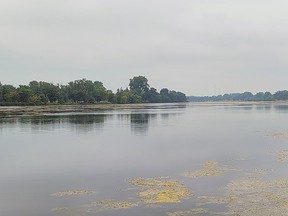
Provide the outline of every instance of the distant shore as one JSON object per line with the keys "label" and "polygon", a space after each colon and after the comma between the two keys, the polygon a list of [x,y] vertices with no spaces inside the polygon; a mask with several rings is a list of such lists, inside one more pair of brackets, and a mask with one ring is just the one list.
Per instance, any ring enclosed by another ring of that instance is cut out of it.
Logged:
{"label": "distant shore", "polygon": [[187,103],[202,105],[218,105],[216,104],[223,105],[246,105],[244,104],[251,105],[263,105],[268,104],[266,105],[279,104],[288,104],[288,100],[279,100],[275,101],[218,101],[196,102],[189,102]]}
{"label": "distant shore", "polygon": [[0,106],[0,118],[7,117],[20,116],[29,115],[27,116],[40,115],[67,113],[88,113],[100,111],[114,110],[133,109],[158,108],[157,109],[161,108],[176,107],[183,107],[191,105],[209,106],[214,105],[264,105],[283,104],[288,105],[288,101],[249,101],[245,102],[241,101],[221,101],[217,102],[195,102],[177,103],[161,104],[157,103],[153,104],[149,103],[149,104],[144,103],[138,104],[99,104],[83,105],[79,104],[71,105],[54,105],[32,106]]}

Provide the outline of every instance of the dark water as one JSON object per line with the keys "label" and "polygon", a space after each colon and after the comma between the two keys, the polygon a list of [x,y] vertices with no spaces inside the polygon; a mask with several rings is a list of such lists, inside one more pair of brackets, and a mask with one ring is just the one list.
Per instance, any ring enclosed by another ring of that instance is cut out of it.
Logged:
{"label": "dark water", "polygon": [[[221,194],[221,188],[232,179],[238,178],[245,174],[237,172],[216,176],[190,179],[180,174],[184,172],[198,169],[204,162],[212,160],[222,164],[249,170],[264,168],[276,170],[270,178],[286,176],[287,164],[278,162],[275,152],[288,148],[287,138],[270,136],[275,133],[288,131],[288,105],[197,105],[193,104],[169,105],[147,105],[147,109],[110,111],[98,113],[71,113],[63,115],[53,115],[0,119],[0,215],[7,216],[90,215],[166,215],[167,212],[190,209],[197,206],[194,200],[185,199],[182,203],[163,204],[159,207],[150,208],[143,205],[129,209],[107,210],[95,213],[83,212],[77,208],[81,205],[102,200],[129,200],[137,199],[137,192],[126,189],[131,188],[128,180],[138,177],[156,177],[167,176],[181,181],[192,191],[193,195],[210,195]],[[96,191],[96,194],[90,195],[59,197],[51,196],[52,193],[81,189]],[[67,213],[50,210],[59,207],[66,207],[74,210]],[[209,207],[216,210],[222,207]]]}

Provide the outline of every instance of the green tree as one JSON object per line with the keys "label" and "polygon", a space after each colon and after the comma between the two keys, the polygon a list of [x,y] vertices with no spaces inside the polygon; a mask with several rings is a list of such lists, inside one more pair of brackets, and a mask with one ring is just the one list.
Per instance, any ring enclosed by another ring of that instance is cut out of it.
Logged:
{"label": "green tree", "polygon": [[94,87],[95,89],[93,95],[95,100],[98,102],[107,100],[108,97],[108,93],[105,87],[104,87],[102,82],[96,81],[94,83]]}
{"label": "green tree", "polygon": [[79,80],[76,80],[72,82],[69,82],[69,83],[66,90],[67,92],[68,98],[74,102],[94,103],[96,101],[98,101],[96,102],[108,100],[107,99],[108,94],[106,89],[103,85],[102,82],[97,81],[93,82],[90,80],[83,79]]}
{"label": "green tree", "polygon": [[288,100],[288,91],[286,90],[282,90],[284,91],[277,91],[273,96],[275,100]]}
{"label": "green tree", "polygon": [[127,88],[128,89],[122,90],[124,89],[118,89],[116,94],[115,97],[116,103],[122,104],[133,103],[141,103],[141,97],[139,95],[132,91]]}
{"label": "green tree", "polygon": [[157,103],[161,102],[161,98],[160,95],[155,88],[150,88],[147,94],[147,101],[151,103]]}
{"label": "green tree", "polygon": [[161,102],[166,103],[170,103],[171,101],[170,97],[169,96],[169,90],[166,88],[164,88],[160,90]]}
{"label": "green tree", "polygon": [[30,86],[20,85],[17,89],[18,98],[18,102],[22,102],[25,103],[29,102],[29,99],[33,94],[32,90],[28,87]]}
{"label": "green tree", "polygon": [[18,97],[17,92],[15,87],[11,85],[9,85],[5,84],[7,85],[2,85],[1,87],[2,97],[2,101],[5,102],[16,102]]}
{"label": "green tree", "polygon": [[39,82],[39,84],[40,92],[46,96],[44,97],[47,97],[49,102],[52,103],[57,102],[59,100],[60,96],[60,87],[57,85],[55,85],[51,83],[43,82]]}
{"label": "green tree", "polygon": [[134,77],[131,79],[130,80],[129,86],[131,91],[135,92],[138,95],[144,100],[146,99],[145,97],[149,90],[149,86],[147,78],[143,76],[136,76],[138,77]]}
{"label": "green tree", "polygon": [[2,86],[2,83],[0,81],[0,102],[4,101],[3,100]]}
{"label": "green tree", "polygon": [[274,100],[273,97],[273,95],[269,92],[265,92],[264,95],[264,100],[266,101],[270,101]]}

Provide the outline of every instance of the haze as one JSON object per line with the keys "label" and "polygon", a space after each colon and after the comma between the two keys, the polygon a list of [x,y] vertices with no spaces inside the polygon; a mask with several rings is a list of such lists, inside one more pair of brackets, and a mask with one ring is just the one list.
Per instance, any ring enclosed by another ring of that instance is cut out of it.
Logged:
{"label": "haze", "polygon": [[114,91],[118,88],[127,86],[131,77],[141,75],[146,76],[150,85],[158,89],[164,87],[181,91],[189,95],[210,95],[248,91],[255,93],[259,91],[274,91],[288,89],[288,40],[288,2],[283,0],[241,0],[177,0],[56,0],[0,0],[0,79],[1,83],[17,85],[26,84],[32,80],[41,80],[49,82],[67,84],[68,81],[84,78],[102,81],[105,87]]}

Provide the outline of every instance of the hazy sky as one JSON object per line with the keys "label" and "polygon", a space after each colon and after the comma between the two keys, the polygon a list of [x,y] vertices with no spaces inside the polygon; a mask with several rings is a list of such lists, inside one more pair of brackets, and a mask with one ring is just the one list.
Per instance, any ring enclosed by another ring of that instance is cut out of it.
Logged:
{"label": "hazy sky", "polygon": [[288,0],[282,0],[99,0],[0,0],[0,82],[13,85],[26,84],[33,79],[65,84],[69,81],[83,78],[102,81],[105,87],[114,91],[118,88],[128,86],[129,80],[132,76],[143,75],[148,78],[150,85],[158,89],[164,87],[181,91],[189,95],[208,95],[248,91],[255,93],[259,91],[274,91],[288,89]]}

